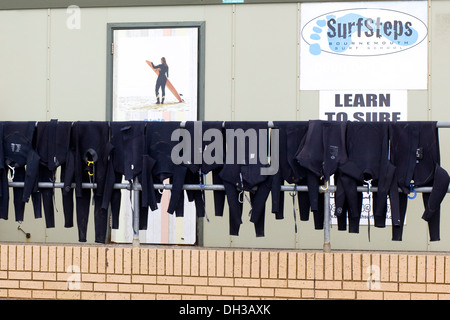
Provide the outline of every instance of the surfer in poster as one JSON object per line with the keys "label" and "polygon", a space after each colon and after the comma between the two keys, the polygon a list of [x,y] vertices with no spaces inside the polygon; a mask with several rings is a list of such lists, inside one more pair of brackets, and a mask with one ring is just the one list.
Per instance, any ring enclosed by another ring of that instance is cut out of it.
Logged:
{"label": "surfer in poster", "polygon": [[[164,56],[161,59],[161,64],[160,64],[156,66],[152,63],[151,63],[153,68],[155,69],[159,69],[159,71],[157,79],[155,88],[155,92],[157,99],[157,104],[164,103],[165,97],[165,89],[168,76],[169,67]],[[161,88],[162,96],[161,102],[160,103],[159,88]]]}

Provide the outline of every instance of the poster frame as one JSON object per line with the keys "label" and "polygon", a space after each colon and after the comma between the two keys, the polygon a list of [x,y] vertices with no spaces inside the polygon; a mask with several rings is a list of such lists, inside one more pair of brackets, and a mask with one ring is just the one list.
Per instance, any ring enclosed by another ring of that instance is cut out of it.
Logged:
{"label": "poster frame", "polygon": [[114,30],[143,29],[178,28],[198,28],[198,47],[197,94],[198,99],[197,104],[197,120],[204,120],[205,108],[205,21],[187,21],[185,22],[152,22],[130,23],[107,23],[107,42],[106,53],[107,57],[106,74],[106,114],[105,112],[106,121],[113,121],[113,68],[114,60],[113,56],[114,44]]}

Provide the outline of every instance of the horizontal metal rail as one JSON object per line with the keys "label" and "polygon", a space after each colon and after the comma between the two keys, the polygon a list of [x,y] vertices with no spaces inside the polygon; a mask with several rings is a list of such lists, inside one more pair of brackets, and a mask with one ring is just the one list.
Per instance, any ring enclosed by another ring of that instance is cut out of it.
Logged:
{"label": "horizontal metal rail", "polygon": [[[224,186],[220,184],[207,184],[203,185],[195,184],[183,184],[183,190],[198,190],[221,191],[225,190]],[[121,189],[142,191],[142,187],[140,183],[114,183],[114,189]],[[293,191],[308,192],[308,186],[298,185],[281,185],[281,191],[288,192]],[[65,183],[59,182],[53,183],[49,182],[38,182],[38,188],[63,188]],[[153,184],[154,189],[167,190],[172,190],[172,184]],[[419,193],[428,193],[432,192],[432,187],[417,187],[413,189]],[[336,192],[337,187],[333,185],[330,185],[327,190],[324,190],[325,186],[320,187],[319,191],[324,193],[329,192],[333,193]],[[82,183],[82,189],[97,189],[97,184],[95,183]],[[8,182],[9,187],[18,188],[24,187],[24,182]],[[357,192],[368,192],[370,188],[362,186],[357,187]],[[378,192],[378,187],[371,187],[369,191]],[[75,188],[77,184],[72,183],[70,188]],[[450,188],[449,186],[447,193],[450,193]]]}
{"label": "horizontal metal rail", "polygon": [[[114,189],[122,189],[134,192],[133,223],[133,230],[134,234],[133,245],[139,245],[139,191],[143,190],[141,184],[136,180],[132,183],[118,183],[114,184]],[[326,187],[324,186],[319,187],[319,192],[324,193],[325,216],[324,223],[324,239],[323,250],[328,253],[331,249],[330,241],[331,219],[330,204],[331,194],[336,192],[336,185],[330,185]],[[224,185],[212,184],[201,185],[197,184],[186,184],[182,186],[184,190],[204,190],[221,191],[225,190]],[[281,191],[286,192],[298,191],[301,192],[308,192],[308,187],[299,185],[281,185]],[[64,182],[38,182],[38,188],[64,188]],[[172,184],[154,184],[153,187],[159,190],[172,190]],[[430,193],[433,187],[418,187],[413,190],[418,193]],[[97,189],[97,183],[82,183],[82,188],[89,189]],[[24,187],[24,182],[9,182],[9,187],[17,188]],[[450,122],[438,122],[435,125],[439,128],[450,128]],[[368,186],[360,186],[356,188],[358,192],[369,192]],[[274,128],[273,121],[268,121],[268,128]],[[376,187],[371,187],[370,192],[378,192]],[[179,127],[185,127],[185,122],[181,122]],[[72,183],[70,188],[75,188],[76,184]],[[450,186],[447,192],[450,193]],[[226,124],[224,120],[223,126]]]}
{"label": "horizontal metal rail", "polygon": [[[323,248],[324,252],[330,252],[331,250],[330,234],[331,228],[331,218],[330,205],[331,193],[335,193],[337,188],[334,184],[325,189],[325,186],[319,187],[319,192],[324,193],[324,239]],[[114,189],[124,189],[134,193],[134,206],[133,210],[134,214],[133,219],[133,246],[139,246],[139,205],[135,205],[139,203],[139,192],[135,191],[142,191],[141,183],[135,182],[133,183],[118,183],[114,184]],[[198,190],[221,191],[225,190],[224,186],[219,184],[208,184],[204,185],[194,184],[183,184],[183,190]],[[284,192],[290,192],[294,191],[303,192],[308,192],[308,187],[301,185],[282,185],[280,189]],[[64,188],[64,183],[60,182],[50,183],[52,182],[38,182],[38,188]],[[154,184],[153,187],[159,190],[172,190],[172,184]],[[417,193],[428,193],[432,191],[432,187],[418,187],[414,189]],[[97,189],[97,183],[82,183],[82,188],[87,189]],[[9,186],[15,188],[24,187],[24,182],[9,182]],[[369,188],[362,186],[357,187],[357,192],[369,192]],[[377,192],[377,187],[371,187],[370,192]],[[76,184],[72,182],[71,187],[75,188]],[[446,192],[450,193],[450,186]]]}

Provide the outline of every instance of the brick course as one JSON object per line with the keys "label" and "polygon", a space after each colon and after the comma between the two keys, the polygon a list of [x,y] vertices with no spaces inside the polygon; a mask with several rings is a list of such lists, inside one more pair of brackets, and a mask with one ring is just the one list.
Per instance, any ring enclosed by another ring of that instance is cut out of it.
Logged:
{"label": "brick course", "polygon": [[73,300],[144,299],[300,299],[333,299],[418,300],[423,299],[450,300],[450,257],[444,254],[424,253],[335,252],[282,250],[220,249],[189,247],[152,247],[143,245],[139,248],[123,245],[82,245],[0,244],[0,297],[15,299],[69,299]]}

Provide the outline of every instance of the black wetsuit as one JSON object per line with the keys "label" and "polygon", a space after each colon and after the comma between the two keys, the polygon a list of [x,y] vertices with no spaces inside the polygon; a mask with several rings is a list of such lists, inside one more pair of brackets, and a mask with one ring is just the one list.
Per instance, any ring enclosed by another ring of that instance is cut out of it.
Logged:
{"label": "black wetsuit", "polygon": [[346,143],[345,139],[346,129],[346,122],[338,122],[318,120],[309,120],[308,129],[306,135],[297,152],[295,158],[302,167],[307,169],[306,178],[311,209],[314,215],[315,229],[323,229],[324,219],[324,194],[319,192],[319,184],[329,184],[330,178],[333,174],[337,173],[341,164],[347,162]]}
{"label": "black wetsuit", "polygon": [[399,211],[391,213],[398,215],[401,223],[393,227],[392,239],[398,241],[402,240],[403,227],[407,208],[408,196],[412,195],[411,188],[428,186],[433,188],[431,193],[423,193],[422,197],[425,210],[421,217],[428,222],[430,241],[436,241],[440,240],[440,205],[447,192],[450,178],[446,170],[440,167],[440,156],[438,134],[438,130],[436,126],[436,122],[422,122],[399,122],[390,124],[391,156],[391,161],[396,167],[396,182],[401,191],[398,195],[398,204],[391,199],[391,205]]}
{"label": "black wetsuit", "polygon": [[[16,221],[23,221],[25,204],[32,197],[35,218],[42,218],[40,193],[38,189],[39,155],[35,152],[33,142],[35,130],[35,122],[12,122],[8,121],[3,123],[3,152],[5,169],[10,171],[10,174],[14,173],[13,182],[24,182],[24,188],[14,188],[13,192],[15,215]],[[4,187],[8,185],[3,180],[2,187],[2,200],[7,202],[9,189]],[[2,210],[0,216],[5,219],[8,219],[8,211],[4,201]],[[5,179],[6,175],[1,178]]]}
{"label": "black wetsuit", "polygon": [[[4,161],[4,151],[3,138],[0,141],[0,219],[8,219],[9,197],[9,188],[7,176],[7,167]],[[0,122],[0,137],[3,137],[4,125],[4,122]]]}
{"label": "black wetsuit", "polygon": [[167,79],[169,75],[169,68],[168,66],[164,64],[160,64],[156,66],[152,64],[153,68],[158,69],[159,69],[159,71],[155,87],[155,94],[159,102],[159,89],[161,89],[162,95],[162,102],[164,102],[165,96],[165,90]]}
{"label": "black wetsuit", "polygon": [[143,205],[146,207],[150,206],[151,210],[157,210],[157,205],[161,200],[161,193],[153,188],[153,183],[162,185],[167,178],[172,185],[171,194],[168,207],[167,212],[171,214],[175,213],[179,217],[184,216],[184,192],[183,187],[186,175],[187,167],[182,165],[175,165],[171,157],[172,151],[180,141],[172,141],[172,134],[175,130],[180,129],[180,121],[174,121],[164,122],[152,121],[147,123],[146,129],[144,166],[143,167],[143,187],[147,190],[143,196]]}
{"label": "black wetsuit", "polygon": [[[219,175],[224,163],[224,157],[223,122],[219,121],[187,121],[184,128],[189,133],[190,141],[190,159],[183,164],[188,167],[185,182],[189,184],[198,184],[202,185],[206,184],[206,174],[211,172],[213,184],[222,184],[222,180]],[[196,208],[197,217],[204,217],[206,213],[205,208],[205,194],[204,190],[188,190],[187,195],[190,202],[194,201]],[[213,190],[215,214],[217,216],[222,216],[225,202],[225,192],[221,190]],[[209,132],[220,134],[222,141],[215,141],[212,136],[208,136]],[[214,159],[205,159],[209,156]],[[215,130],[215,132],[209,131],[207,130]],[[207,150],[209,146],[211,151]],[[210,153],[214,151],[214,155]]]}
{"label": "black wetsuit", "polygon": [[[93,121],[80,121],[74,123],[72,127],[72,136],[71,151],[73,155],[74,163],[73,167],[67,166],[65,174],[64,189],[65,192],[70,192],[70,185],[75,181],[76,206],[77,222],[79,238],[79,242],[86,242],[87,227],[90,209],[91,193],[93,198],[94,208],[95,242],[100,243],[106,243],[107,221],[107,214],[106,210],[102,209],[102,204],[108,164],[108,160],[113,146],[109,143],[109,127],[107,122]],[[94,183],[97,185],[96,189],[82,188],[82,183]]]}
{"label": "black wetsuit", "polygon": [[[268,122],[236,122],[225,122],[226,140],[226,161],[220,173],[225,189],[229,210],[230,235],[238,235],[242,219],[243,203],[248,200],[245,192],[250,192],[250,196],[251,214],[250,221],[254,223],[256,236],[260,237],[264,236],[265,208],[266,201],[271,189],[273,176],[265,175],[261,175],[261,169],[268,166],[260,159],[262,146],[259,139],[264,138],[260,135],[266,133],[268,142]],[[254,131],[258,140],[253,146],[251,141],[246,142],[234,136],[240,128],[246,133]],[[255,146],[254,152],[250,152],[250,148]],[[235,143],[240,141],[244,144]]]}
{"label": "black wetsuit", "polygon": [[[61,166],[61,181],[64,181],[64,175],[69,149],[70,137],[72,122],[59,122],[55,119],[47,122],[38,122],[36,133],[36,144],[35,148],[40,157],[39,174],[39,182],[56,182],[56,169]],[[55,192],[54,188],[38,188],[41,194],[46,224],[47,229],[55,227],[54,216],[54,200]],[[68,201],[63,201],[63,209],[65,217],[65,227],[73,227],[73,205],[67,205]]]}
{"label": "black wetsuit", "polygon": [[[344,230],[346,219],[348,213],[349,233],[359,233],[360,218],[361,216],[363,194],[357,191],[358,186],[369,185],[378,187],[378,191],[373,194],[373,209],[375,224],[376,227],[384,227],[386,214],[387,198],[394,178],[395,168],[389,161],[388,130],[388,123],[383,122],[347,122],[347,137],[346,141],[348,157],[348,160],[340,166],[340,172],[336,178],[336,185],[338,191],[335,196],[336,204],[336,215],[341,226],[340,230]],[[394,224],[399,224],[398,219],[395,219]],[[370,238],[370,224],[369,226],[369,240]]]}
{"label": "black wetsuit", "polygon": [[[111,135],[110,140],[112,147],[111,156],[111,160],[108,164],[108,170],[102,206],[102,210],[107,210],[110,204],[112,219],[112,229],[119,229],[119,219],[121,199],[122,194],[121,189],[114,189],[114,183],[121,183],[123,178],[132,184],[136,176],[140,182],[142,179],[143,159],[145,143],[145,132],[146,122],[142,121],[124,121],[122,122],[110,122],[110,129]],[[147,229],[147,208],[140,209],[140,229]],[[142,196],[140,196],[141,202],[142,204]]]}
{"label": "black wetsuit", "polygon": [[[295,156],[303,139],[306,135],[308,127],[308,121],[274,121],[274,129],[278,129],[279,159],[279,171],[274,175],[271,194],[272,198],[272,213],[274,213],[276,219],[284,219],[284,208],[285,192],[280,190],[285,181],[290,184],[301,185],[307,185],[306,179],[307,173],[305,168],[301,167],[299,163],[295,160]],[[309,221],[310,207],[309,196],[307,192],[288,192],[293,197],[297,197],[301,221]]]}

